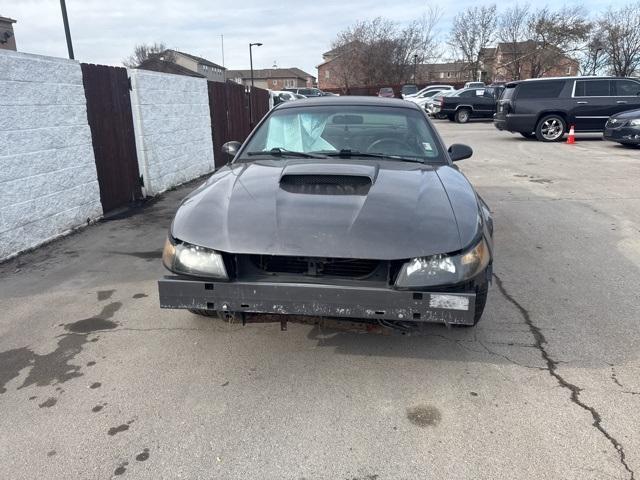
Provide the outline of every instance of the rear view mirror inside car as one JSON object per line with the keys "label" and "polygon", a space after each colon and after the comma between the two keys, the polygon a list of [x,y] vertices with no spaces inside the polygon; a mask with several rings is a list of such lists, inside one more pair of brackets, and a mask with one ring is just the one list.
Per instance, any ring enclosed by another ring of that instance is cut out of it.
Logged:
{"label": "rear view mirror inside car", "polygon": [[363,124],[363,117],[359,115],[335,115],[332,120],[332,124],[344,125]]}

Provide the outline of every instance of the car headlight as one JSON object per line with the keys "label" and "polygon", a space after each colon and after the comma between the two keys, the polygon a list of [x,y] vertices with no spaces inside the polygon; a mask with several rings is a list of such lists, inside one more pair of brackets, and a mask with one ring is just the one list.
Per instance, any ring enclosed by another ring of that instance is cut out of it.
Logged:
{"label": "car headlight", "polygon": [[164,266],[174,273],[201,276],[227,280],[228,277],[222,256],[217,252],[213,250],[183,242],[177,241],[171,238],[167,238],[164,248],[162,258]]}
{"label": "car headlight", "polygon": [[460,283],[477,275],[486,268],[490,260],[490,253],[484,237],[475,247],[461,254],[452,256],[444,254],[414,258],[404,264],[397,277],[395,285],[399,287],[425,287]]}
{"label": "car headlight", "polygon": [[632,119],[629,123],[630,126],[640,126],[640,119]]}

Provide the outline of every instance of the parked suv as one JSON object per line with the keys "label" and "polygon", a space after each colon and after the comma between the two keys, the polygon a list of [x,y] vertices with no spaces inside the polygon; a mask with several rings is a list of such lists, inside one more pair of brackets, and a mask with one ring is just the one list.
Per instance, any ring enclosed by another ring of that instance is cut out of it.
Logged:
{"label": "parked suv", "polygon": [[461,90],[454,95],[442,97],[439,113],[458,123],[466,123],[472,118],[492,118],[496,110],[496,105],[497,99],[502,89],[499,87],[485,87],[483,88],[469,88]]}
{"label": "parked suv", "polygon": [[640,81],[627,78],[601,77],[568,77],[563,78],[533,79],[508,83],[498,103],[498,109],[493,121],[497,129],[520,133],[527,138],[535,138],[545,142],[559,141],[568,130],[569,126],[573,125],[576,132],[602,132],[609,117],[620,112],[640,107]]}

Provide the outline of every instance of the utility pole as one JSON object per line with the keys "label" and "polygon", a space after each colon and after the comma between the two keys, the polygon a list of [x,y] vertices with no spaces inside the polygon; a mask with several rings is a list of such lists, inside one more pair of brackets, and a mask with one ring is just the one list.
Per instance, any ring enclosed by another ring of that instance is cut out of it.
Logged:
{"label": "utility pole", "polygon": [[253,120],[252,103],[252,96],[254,84],[253,62],[252,61],[252,46],[262,46],[262,43],[249,43],[250,59],[250,74],[251,86],[249,92],[249,112],[250,126],[252,129],[254,124]]}
{"label": "utility pole", "polygon": [[70,59],[74,59],[74,55],[71,37],[70,32],[68,19],[65,0],[60,0],[62,14],[65,32],[67,46],[68,50],[68,54]]}
{"label": "utility pole", "polygon": [[221,39],[222,55],[222,66],[225,67],[224,47],[224,35],[222,34],[220,35]]}

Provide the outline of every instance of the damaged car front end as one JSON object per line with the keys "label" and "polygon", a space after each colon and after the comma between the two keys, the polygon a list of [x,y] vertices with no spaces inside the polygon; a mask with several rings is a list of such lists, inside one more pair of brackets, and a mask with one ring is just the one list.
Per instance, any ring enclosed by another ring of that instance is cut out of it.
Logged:
{"label": "damaged car front end", "polygon": [[416,106],[392,100],[340,97],[299,101],[272,110],[237,152],[235,158],[183,201],[172,224],[163,254],[163,264],[172,272],[159,281],[160,307],[188,309],[196,313],[229,316],[261,314],[318,316],[380,323],[390,325],[407,322],[431,322],[469,326],[477,324],[485,305],[493,258],[493,224],[488,208],[452,162],[472,155],[470,148],[455,144],[447,151],[423,112]]}

